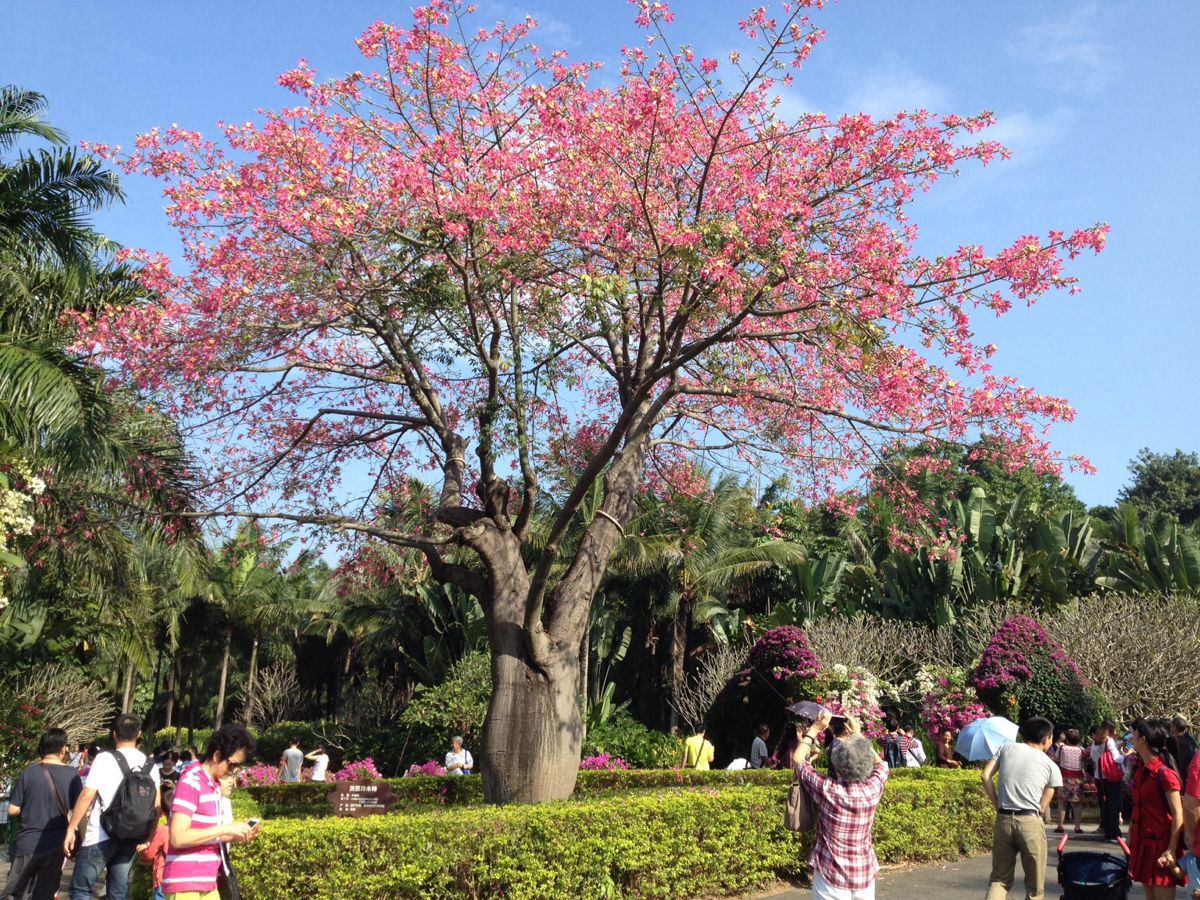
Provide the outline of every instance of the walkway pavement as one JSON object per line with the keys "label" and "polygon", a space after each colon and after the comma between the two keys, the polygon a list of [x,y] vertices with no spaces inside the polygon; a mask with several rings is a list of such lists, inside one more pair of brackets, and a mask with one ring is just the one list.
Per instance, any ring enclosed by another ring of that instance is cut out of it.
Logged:
{"label": "walkway pavement", "polygon": [[[881,872],[877,882],[877,900],[913,900],[918,897],[939,900],[983,900],[991,870],[991,856],[985,855],[953,862],[917,867],[888,867]],[[1049,848],[1047,870],[1046,898],[1062,897],[1061,889],[1057,884],[1057,841],[1061,838],[1049,827],[1047,833]],[[1105,843],[1094,835],[1085,834],[1073,837],[1064,853],[1076,850],[1111,850],[1119,855],[1120,851],[1115,845]],[[811,900],[812,892],[807,889],[781,888],[758,896],[754,900]],[[1011,898],[1024,898],[1024,892],[1021,867],[1018,862]],[[1142,886],[1134,885],[1129,898],[1145,898]]]}

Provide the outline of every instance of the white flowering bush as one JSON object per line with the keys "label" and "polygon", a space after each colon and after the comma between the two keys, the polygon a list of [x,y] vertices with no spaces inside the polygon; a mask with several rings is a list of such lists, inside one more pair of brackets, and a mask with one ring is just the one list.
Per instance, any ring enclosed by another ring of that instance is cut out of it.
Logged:
{"label": "white flowering bush", "polygon": [[32,533],[34,526],[33,507],[35,498],[43,494],[46,488],[45,481],[34,473],[28,462],[10,453],[0,464],[0,610],[8,605],[7,586],[12,569],[23,565],[24,561],[14,548],[18,538]]}
{"label": "white flowering bush", "polygon": [[863,734],[879,740],[886,732],[882,702],[890,687],[866,669],[837,664],[821,672],[813,681],[814,699],[837,714],[855,717],[862,723]]}

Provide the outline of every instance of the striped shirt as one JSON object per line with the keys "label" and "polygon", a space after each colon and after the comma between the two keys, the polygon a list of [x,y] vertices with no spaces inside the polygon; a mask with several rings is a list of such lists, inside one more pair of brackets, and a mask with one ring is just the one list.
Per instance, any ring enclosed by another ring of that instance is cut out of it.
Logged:
{"label": "striped shirt", "polygon": [[[184,849],[169,847],[163,876],[162,887],[165,894],[188,892],[206,893],[216,890],[217,876],[221,864],[220,841]],[[220,784],[212,779],[201,764],[188,769],[180,778],[174,797],[170,814],[190,816],[192,828],[207,829],[222,823]]]}

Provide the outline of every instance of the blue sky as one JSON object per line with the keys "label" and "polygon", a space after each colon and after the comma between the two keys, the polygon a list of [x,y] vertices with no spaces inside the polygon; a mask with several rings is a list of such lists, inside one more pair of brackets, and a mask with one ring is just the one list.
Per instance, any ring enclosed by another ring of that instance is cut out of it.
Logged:
{"label": "blue sky", "polygon": [[[785,99],[786,109],[885,114],[913,106],[963,114],[991,108],[1000,119],[992,135],[1011,146],[1015,159],[985,169],[971,168],[919,201],[915,214],[927,253],[977,241],[992,249],[1022,234],[1108,221],[1112,227],[1107,252],[1074,265],[1085,292],[1054,297],[1031,310],[1017,308],[1003,321],[980,321],[980,335],[999,344],[997,369],[1073,402],[1079,419],[1054,433],[1060,451],[1087,455],[1100,468],[1097,476],[1069,476],[1086,503],[1109,503],[1126,477],[1126,464],[1140,447],[1200,449],[1193,359],[1200,323],[1193,269],[1200,243],[1200,78],[1194,43],[1200,31],[1200,3],[1182,0],[1133,5],[1106,2],[974,3],[941,1],[843,0],[813,15],[828,34]],[[50,97],[52,120],[73,137],[129,145],[137,131],[173,123],[207,132],[218,119],[240,121],[289,98],[274,77],[304,55],[322,74],[335,75],[361,66],[353,40],[374,18],[407,21],[410,6],[403,3],[209,0],[199,3],[7,0],[0,82],[36,89]],[[613,60],[622,44],[640,41],[625,1],[479,3],[486,19],[532,14],[541,21],[541,44],[566,47],[574,58]],[[165,222],[156,184],[128,177],[128,205],[102,215],[100,227],[120,242],[175,253],[179,243]],[[723,55],[734,43],[742,5],[699,0],[675,3],[677,40],[687,40],[705,55]]]}

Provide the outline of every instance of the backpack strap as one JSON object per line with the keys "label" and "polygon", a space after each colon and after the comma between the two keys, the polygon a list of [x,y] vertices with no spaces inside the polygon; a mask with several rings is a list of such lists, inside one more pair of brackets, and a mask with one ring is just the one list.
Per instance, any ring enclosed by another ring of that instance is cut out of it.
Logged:
{"label": "backpack strap", "polygon": [[110,752],[115,759],[122,774],[123,779],[128,777],[133,773],[124,754],[116,750],[110,751]]}
{"label": "backpack strap", "polygon": [[155,763],[153,757],[148,755],[144,764],[139,771],[144,776],[150,776],[153,770]]}

